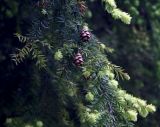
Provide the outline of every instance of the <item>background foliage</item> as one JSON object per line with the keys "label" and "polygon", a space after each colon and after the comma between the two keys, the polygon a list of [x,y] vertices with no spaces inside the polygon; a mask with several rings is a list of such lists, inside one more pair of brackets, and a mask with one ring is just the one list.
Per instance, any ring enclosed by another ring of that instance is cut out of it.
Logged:
{"label": "background foliage", "polygon": [[[88,2],[89,6],[89,10],[86,16],[89,24],[97,36],[101,38],[106,44],[115,49],[115,53],[110,56],[112,60],[116,64],[125,67],[126,71],[130,74],[131,78],[130,82],[122,82],[124,88],[131,92],[136,96],[140,96],[152,103],[158,106],[160,105],[160,101],[159,100],[160,96],[159,91],[160,87],[159,83],[160,75],[159,77],[160,71],[160,55],[159,57],[160,47],[159,43],[160,37],[159,38],[160,30],[160,23],[159,19],[160,11],[160,0],[153,0],[149,1],[145,0],[131,0],[117,1],[120,8],[128,12],[132,15],[133,19],[131,25],[127,26],[122,23],[118,20],[116,21],[111,18],[111,15],[106,13],[103,5],[100,0],[92,0]],[[1,108],[0,117],[0,126],[2,127],[6,117],[12,117],[17,116],[22,114],[16,114],[17,111],[21,110],[24,105],[29,105],[25,108],[30,108],[29,104],[36,101],[38,106],[38,98],[36,98],[40,93],[35,92],[35,88],[39,88],[38,84],[42,81],[39,80],[39,74],[30,60],[25,60],[25,62],[20,64],[20,66],[15,66],[10,59],[10,54],[14,51],[16,47],[22,46],[14,36],[13,33],[18,32],[24,33],[27,32],[28,25],[28,21],[30,21],[29,12],[30,3],[26,0],[23,1],[19,0],[0,0],[0,41],[1,39],[0,48],[0,110]],[[139,127],[143,126],[148,127],[159,127],[160,125],[159,120],[160,112],[159,108],[154,115],[150,115],[147,119],[139,120],[137,126]],[[52,95],[52,91],[45,91],[51,93]],[[36,95],[34,99],[32,95]],[[41,90],[37,91],[41,93]]]}

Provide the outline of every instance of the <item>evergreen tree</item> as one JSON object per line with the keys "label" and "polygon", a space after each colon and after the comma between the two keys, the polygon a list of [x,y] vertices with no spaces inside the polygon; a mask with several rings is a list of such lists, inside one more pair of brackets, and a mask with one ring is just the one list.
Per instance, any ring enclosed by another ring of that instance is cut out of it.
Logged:
{"label": "evergreen tree", "polygon": [[[151,112],[155,112],[155,107],[151,104],[148,105],[145,101],[128,94],[126,91],[121,89],[117,80],[121,78],[129,80],[130,78],[128,74],[120,67],[113,64],[107,58],[108,53],[112,52],[112,49],[101,42],[93,35],[83,19],[83,14],[87,7],[85,5],[84,1],[78,0],[42,0],[34,3],[35,10],[34,8],[32,19],[33,22],[32,27],[27,35],[23,36],[19,34],[15,34],[24,45],[23,49],[18,49],[16,54],[11,55],[16,64],[19,63],[29,56],[33,59],[40,70],[38,71],[34,68],[34,73],[36,74],[35,78],[38,78],[38,84],[32,88],[31,93],[35,100],[27,105],[25,105],[23,111],[19,111],[21,115],[15,118],[9,118],[5,121],[7,126],[13,126],[17,127],[21,126],[28,127],[55,127],[105,127],[103,126],[112,127],[133,127],[133,122],[137,122],[137,116],[139,113],[142,117],[146,117]],[[131,17],[126,13],[117,8],[117,6],[114,0],[103,0],[107,10],[115,19],[119,19],[128,25],[130,23]]]}
{"label": "evergreen tree", "polygon": [[[113,20],[104,10],[100,1],[97,0],[90,2],[90,8],[93,15],[90,19],[90,24],[92,23],[92,27],[93,31],[97,34],[100,39],[106,41],[106,44],[110,45],[115,51],[111,56],[110,54],[110,59],[115,63],[121,66],[125,67],[125,68],[132,78],[129,82],[123,82],[122,87],[133,93],[135,95],[140,96],[155,104],[156,105],[160,105],[159,96],[160,98],[159,91],[159,33],[159,11],[159,0],[150,1],[144,0],[131,0],[117,1],[120,8],[128,12],[133,16],[132,21],[129,26],[125,25],[118,21]],[[159,111],[157,108],[157,112],[146,119],[139,119],[137,126],[140,127],[144,126],[148,126],[159,127]],[[98,19],[100,22],[99,24],[95,24]]]}

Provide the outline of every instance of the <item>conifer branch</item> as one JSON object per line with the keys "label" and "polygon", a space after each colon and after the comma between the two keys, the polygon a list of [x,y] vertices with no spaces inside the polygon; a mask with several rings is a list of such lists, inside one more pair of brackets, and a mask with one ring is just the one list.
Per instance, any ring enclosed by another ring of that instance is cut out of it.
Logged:
{"label": "conifer branch", "polygon": [[11,53],[11,58],[15,63],[17,65],[23,61],[29,54],[32,50],[32,44],[30,43],[29,43],[25,44],[25,45],[22,49],[18,49],[18,53],[12,54]]}
{"label": "conifer branch", "polygon": [[103,4],[105,5],[105,9],[107,12],[111,14],[114,19],[119,19],[126,24],[130,24],[131,22],[132,17],[127,13],[123,11],[118,8],[117,7],[115,0],[102,0]]}
{"label": "conifer branch", "polygon": [[18,38],[20,42],[24,43],[28,42],[32,42],[32,40],[28,37],[22,35],[18,33],[13,34]]}
{"label": "conifer branch", "polygon": [[119,81],[119,78],[129,80],[130,78],[130,77],[126,72],[125,74],[124,69],[121,69],[123,68],[114,64],[108,63],[108,65],[107,63],[108,67],[114,71],[116,75],[116,77]]}
{"label": "conifer branch", "polygon": [[23,61],[31,52],[32,58],[32,59],[36,59],[36,65],[40,68],[45,68],[46,66],[46,60],[47,62],[45,55],[44,56],[41,50],[41,49],[38,48],[38,42],[44,47],[48,47],[46,48],[51,49],[52,47],[49,43],[37,40],[35,40],[35,41],[29,38],[30,37],[22,36],[21,34],[17,33],[15,35],[19,40],[20,42],[25,43],[25,45],[22,49],[18,49],[17,53],[18,52],[19,53],[11,54],[11,57],[13,61],[14,61],[16,65],[17,65],[22,62],[23,62]]}

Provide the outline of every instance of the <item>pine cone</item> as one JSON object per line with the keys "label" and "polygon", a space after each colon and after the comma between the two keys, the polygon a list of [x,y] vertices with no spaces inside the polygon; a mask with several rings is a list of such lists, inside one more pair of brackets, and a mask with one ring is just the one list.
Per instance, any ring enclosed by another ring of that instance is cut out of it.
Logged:
{"label": "pine cone", "polygon": [[83,62],[83,58],[81,54],[82,53],[77,53],[74,58],[74,63],[76,66],[80,66],[83,65],[84,61]]}
{"label": "pine cone", "polygon": [[87,30],[82,30],[80,34],[81,40],[84,42],[89,41],[89,40],[91,37],[91,33]]}

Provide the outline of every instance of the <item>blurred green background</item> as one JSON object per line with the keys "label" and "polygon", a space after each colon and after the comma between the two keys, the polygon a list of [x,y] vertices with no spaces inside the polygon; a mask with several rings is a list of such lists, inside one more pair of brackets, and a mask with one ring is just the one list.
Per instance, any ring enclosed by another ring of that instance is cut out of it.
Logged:
{"label": "blurred green background", "polygon": [[[115,50],[114,53],[109,55],[111,61],[116,64],[123,67],[128,72],[131,77],[131,81],[121,82],[123,88],[127,90],[134,95],[141,98],[148,100],[149,103],[154,103],[157,107],[157,112],[151,115],[145,119],[139,118],[138,122],[135,127],[160,127],[160,111],[159,107],[160,103],[160,0],[122,0],[117,1],[118,7],[127,12],[133,17],[131,25],[124,25],[121,21],[115,20],[107,13],[104,10],[103,5],[100,0],[88,0],[87,3],[89,8],[87,13],[85,16],[88,23],[94,34],[98,36],[102,42],[104,42]],[[26,60],[18,66],[14,65],[10,58],[10,54],[14,52],[16,48],[21,46],[17,39],[13,35],[16,31],[23,34],[27,33],[30,26],[30,15],[31,11],[30,6],[33,1],[25,0],[0,0],[0,127],[4,127],[3,123],[5,122],[6,118],[10,117],[19,116],[23,115],[24,106],[28,108],[27,105],[36,101],[32,94],[36,94],[34,88],[39,81],[37,78],[38,72],[34,69],[34,65],[30,59]]]}

